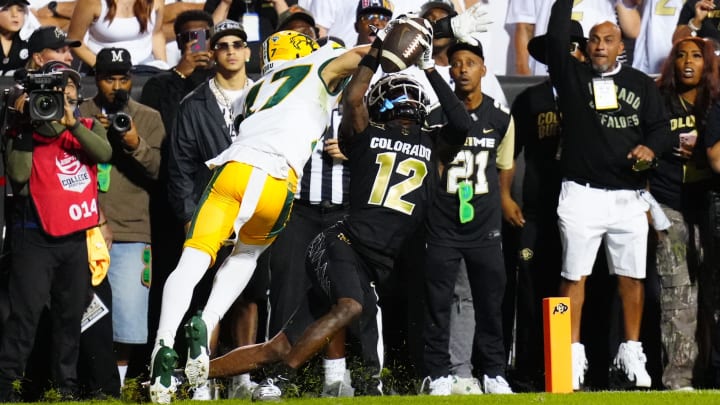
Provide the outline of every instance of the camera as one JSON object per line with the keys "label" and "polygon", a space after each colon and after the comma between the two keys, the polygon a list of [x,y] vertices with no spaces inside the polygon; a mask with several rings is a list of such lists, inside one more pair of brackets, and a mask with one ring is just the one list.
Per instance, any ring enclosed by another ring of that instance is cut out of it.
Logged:
{"label": "camera", "polygon": [[22,83],[24,90],[28,95],[28,110],[30,119],[34,121],[47,121],[60,120],[64,115],[64,103],[65,105],[64,90],[66,79],[62,72],[53,72],[51,73],[30,73],[23,79]]}
{"label": "camera", "polygon": [[108,120],[112,129],[118,133],[123,133],[129,131],[131,127],[132,121],[131,116],[123,112],[118,112],[113,114],[108,115]]}

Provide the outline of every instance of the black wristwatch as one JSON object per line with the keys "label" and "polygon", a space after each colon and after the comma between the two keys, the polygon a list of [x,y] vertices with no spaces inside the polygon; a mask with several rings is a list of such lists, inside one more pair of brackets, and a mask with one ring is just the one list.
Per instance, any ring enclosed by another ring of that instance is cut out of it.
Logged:
{"label": "black wristwatch", "polygon": [[47,6],[49,10],[55,18],[70,19],[72,19],[70,17],[61,15],[57,11],[57,1],[53,0],[48,3]]}

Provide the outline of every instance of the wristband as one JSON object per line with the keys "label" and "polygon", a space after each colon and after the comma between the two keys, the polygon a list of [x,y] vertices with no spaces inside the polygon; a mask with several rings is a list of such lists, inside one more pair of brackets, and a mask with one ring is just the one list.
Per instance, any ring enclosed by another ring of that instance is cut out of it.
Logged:
{"label": "wristband", "polygon": [[173,66],[172,71],[176,74],[182,79],[187,79],[187,77],[182,73],[174,67]]}
{"label": "wristband", "polygon": [[102,227],[108,224],[108,222],[106,219],[105,221],[98,223],[97,227]]}
{"label": "wristband", "polygon": [[693,19],[695,18],[691,18],[688,22],[687,24],[691,31],[696,32],[700,30],[702,28],[695,26],[693,23]]}
{"label": "wristband", "polygon": [[359,66],[364,66],[368,68],[372,71],[375,72],[379,66],[379,62],[377,57],[372,56],[368,54],[366,54],[361,60],[359,63]]}

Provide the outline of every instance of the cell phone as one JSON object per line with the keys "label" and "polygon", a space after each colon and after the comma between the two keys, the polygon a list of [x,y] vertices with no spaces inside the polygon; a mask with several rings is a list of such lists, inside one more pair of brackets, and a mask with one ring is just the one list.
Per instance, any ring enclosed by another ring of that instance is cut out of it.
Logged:
{"label": "cell phone", "polygon": [[188,32],[189,36],[189,42],[196,40],[198,41],[191,45],[191,53],[203,52],[207,50],[207,35],[206,30],[197,30]]}

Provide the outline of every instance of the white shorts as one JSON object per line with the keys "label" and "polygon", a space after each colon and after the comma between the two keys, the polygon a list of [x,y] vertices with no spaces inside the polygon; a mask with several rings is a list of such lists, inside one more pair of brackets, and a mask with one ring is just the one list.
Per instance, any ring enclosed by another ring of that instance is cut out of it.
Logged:
{"label": "white shorts", "polygon": [[604,238],[610,275],[614,274],[644,280],[646,273],[646,265],[648,222],[646,213],[650,205],[640,197],[638,190],[608,190],[590,187],[568,180],[563,180],[557,212],[559,217],[558,221],[563,249],[563,262],[561,274],[563,278],[576,281],[591,274],[600,243]]}

